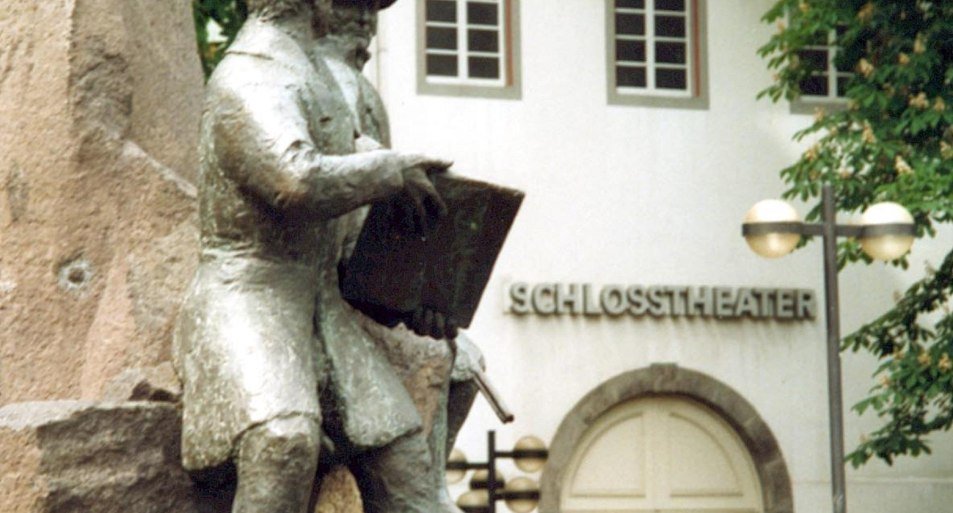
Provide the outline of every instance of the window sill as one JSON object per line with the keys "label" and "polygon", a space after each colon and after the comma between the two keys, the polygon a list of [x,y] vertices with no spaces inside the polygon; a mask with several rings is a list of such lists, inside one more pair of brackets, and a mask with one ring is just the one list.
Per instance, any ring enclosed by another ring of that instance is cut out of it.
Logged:
{"label": "window sill", "polygon": [[807,97],[809,98],[802,97],[795,100],[790,100],[790,110],[791,114],[813,115],[817,109],[821,108],[828,112],[835,112],[845,110],[847,102],[846,99],[841,98],[835,99],[829,98]]}
{"label": "window sill", "polygon": [[441,84],[428,82],[424,79],[420,79],[417,85],[417,94],[422,95],[453,96],[458,97],[468,97],[492,99],[520,100],[522,96],[521,88],[517,85],[513,85],[500,87],[476,85],[462,83],[450,84]]}
{"label": "window sill", "polygon": [[608,97],[607,101],[609,105],[628,106],[635,106],[657,108],[681,109],[694,110],[709,110],[709,101],[707,95],[688,97],[669,96],[646,94],[619,93],[613,88],[608,89]]}

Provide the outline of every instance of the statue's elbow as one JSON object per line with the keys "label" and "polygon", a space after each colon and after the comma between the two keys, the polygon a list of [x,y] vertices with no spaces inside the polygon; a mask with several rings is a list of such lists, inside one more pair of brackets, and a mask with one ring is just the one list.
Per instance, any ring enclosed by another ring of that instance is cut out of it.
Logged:
{"label": "statue's elbow", "polygon": [[311,195],[306,184],[299,181],[289,181],[273,191],[272,197],[270,203],[279,210],[284,211],[294,211],[298,212],[307,210],[312,203],[311,199]]}

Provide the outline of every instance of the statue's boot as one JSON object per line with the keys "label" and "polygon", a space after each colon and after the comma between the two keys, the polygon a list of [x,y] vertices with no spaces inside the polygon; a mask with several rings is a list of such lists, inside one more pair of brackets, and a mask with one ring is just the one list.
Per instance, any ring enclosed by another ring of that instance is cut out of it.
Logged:
{"label": "statue's boot", "polygon": [[320,422],[306,416],[294,416],[269,421],[248,431],[242,435],[236,460],[238,479],[236,494],[232,509],[232,513],[304,513],[308,505],[317,465],[320,440]]}
{"label": "statue's boot", "polygon": [[365,513],[434,513],[437,500],[437,491],[427,477],[433,467],[427,442],[421,432],[415,432],[397,439],[387,446],[360,454],[352,468],[358,483],[364,507]]}

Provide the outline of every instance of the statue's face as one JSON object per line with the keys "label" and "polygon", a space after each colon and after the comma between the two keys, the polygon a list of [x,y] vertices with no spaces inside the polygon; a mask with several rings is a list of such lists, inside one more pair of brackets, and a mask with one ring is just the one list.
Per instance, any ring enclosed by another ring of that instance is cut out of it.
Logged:
{"label": "statue's face", "polygon": [[379,8],[379,0],[333,0],[330,27],[331,34],[342,40],[349,46],[349,50],[359,54],[366,54],[371,40],[376,33],[377,15]]}

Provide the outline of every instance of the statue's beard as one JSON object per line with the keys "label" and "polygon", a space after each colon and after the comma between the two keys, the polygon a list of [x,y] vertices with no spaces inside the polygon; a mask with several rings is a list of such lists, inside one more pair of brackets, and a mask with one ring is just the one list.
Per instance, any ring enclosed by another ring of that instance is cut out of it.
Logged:
{"label": "statue's beard", "polygon": [[333,42],[333,46],[342,57],[359,69],[363,68],[364,64],[371,59],[371,55],[368,46],[371,36],[365,33],[351,33],[339,30],[342,27],[338,26],[326,39]]}
{"label": "statue's beard", "polygon": [[369,50],[364,46],[360,46],[353,50],[353,59],[355,64],[358,69],[362,69],[366,63],[370,60],[371,54]]}

